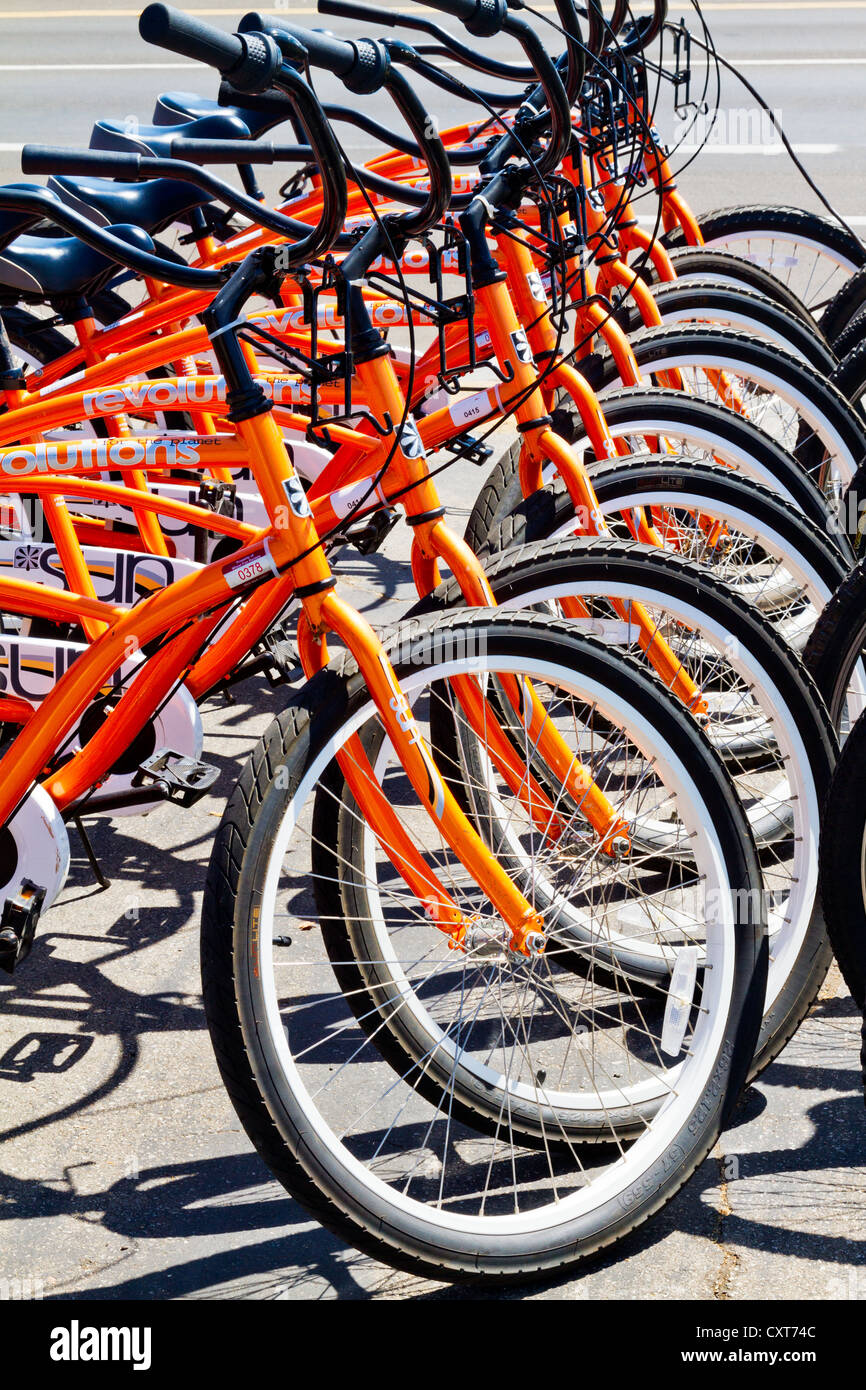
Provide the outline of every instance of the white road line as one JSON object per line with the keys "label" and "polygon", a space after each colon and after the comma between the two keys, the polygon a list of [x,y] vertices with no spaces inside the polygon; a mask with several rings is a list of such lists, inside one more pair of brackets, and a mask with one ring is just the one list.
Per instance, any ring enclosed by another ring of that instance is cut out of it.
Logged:
{"label": "white road line", "polygon": [[[701,7],[706,12],[792,11],[808,11],[855,10],[866,9],[866,0],[705,0]],[[35,11],[31,9],[0,10],[0,21],[97,18],[103,19],[138,18],[141,8],[108,9],[95,7]],[[187,4],[183,7],[190,13],[204,17],[227,16],[237,17],[238,6],[195,7]],[[292,16],[319,14],[316,6],[298,6],[293,1],[288,5],[263,7],[265,13],[277,15],[290,11]],[[631,7],[636,13],[651,13],[654,5],[637,0]],[[546,13],[555,13],[555,5],[541,2],[534,7]],[[395,6],[385,4],[389,8],[400,8]]]}
{"label": "white road line", "polygon": [[[844,217],[844,221],[851,227],[858,226],[866,226],[866,215],[853,215]],[[651,227],[655,225],[657,218],[653,215],[640,215],[637,220],[642,225]]]}
{"label": "white road line", "polygon": [[[201,63],[163,62],[111,63],[36,63],[0,64],[0,72],[81,71],[190,70],[201,68]],[[808,67],[866,65],[866,57],[825,58],[812,58],[754,59],[732,58],[729,60],[739,67]],[[455,68],[463,66],[455,61],[438,59],[436,64],[437,68]]]}
{"label": "white road line", "polygon": [[[712,155],[735,155],[776,156],[788,153],[783,144],[779,142],[764,145],[709,143],[700,149],[701,157]],[[797,155],[826,155],[838,153],[842,147],[837,144],[801,144],[793,143],[792,148]],[[683,144],[676,147],[676,155],[683,155],[695,151],[698,147],[694,145]]]}
{"label": "white road line", "polygon": [[[87,71],[186,70],[201,69],[201,64],[193,62],[189,63],[175,62],[144,62],[142,63],[94,63],[0,64],[0,72]],[[448,60],[441,60],[436,63],[438,68],[458,68],[459,63]]]}
{"label": "white road line", "polygon": [[776,58],[756,59],[728,58],[736,67],[808,67],[861,65],[866,64],[866,57],[815,57],[811,58]]}
{"label": "white road line", "polygon": [[0,64],[0,72],[98,71],[171,70],[191,70],[202,67],[198,63],[147,62],[143,63],[95,63],[79,64],[75,63],[39,64]]}

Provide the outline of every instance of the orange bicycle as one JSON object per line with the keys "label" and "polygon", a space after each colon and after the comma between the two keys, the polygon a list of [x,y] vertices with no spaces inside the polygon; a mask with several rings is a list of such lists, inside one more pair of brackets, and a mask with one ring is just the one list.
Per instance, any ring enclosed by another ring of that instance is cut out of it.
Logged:
{"label": "orange bicycle", "polygon": [[[451,1277],[488,1277],[555,1269],[632,1228],[671,1195],[707,1153],[746,1072],[760,1019],[766,964],[759,874],[746,823],[720,765],[681,706],[624,658],[553,620],[479,609],[402,628],[388,648],[340,597],[271,410],[238,340],[238,319],[248,298],[274,281],[274,254],[259,251],[234,271],[205,313],[210,340],[226,381],[231,414],[272,521],[266,535],[155,593],[129,611],[84,596],[0,578],[2,609],[59,621],[91,618],[100,628],[0,758],[0,814],[7,879],[0,940],[21,955],[63,878],[63,815],[92,788],[216,635],[237,601],[293,594],[303,610],[300,648],[309,680],[254,756],[227,811],[211,863],[203,936],[204,992],[217,1053],[235,1104],[277,1175],[327,1224],[389,1260]],[[595,985],[592,943],[641,941],[658,913],[673,923],[670,979],[639,992],[625,975]],[[175,16],[171,23],[198,56],[226,58],[304,99],[278,52]],[[121,669],[131,650],[144,654],[104,721],[78,752],[66,757],[63,742],[83,712]],[[438,517],[416,516],[419,546],[484,583],[476,562]],[[163,754],[150,763],[151,777],[180,801],[201,789],[203,772]],[[317,914],[316,926],[290,944],[275,931],[288,895]],[[672,875],[658,874],[660,848],[639,852],[641,825],[665,823]],[[563,911],[590,926],[590,941],[556,950]],[[326,665],[331,634],[347,647],[342,663]],[[339,205],[339,163],[322,168]]]}

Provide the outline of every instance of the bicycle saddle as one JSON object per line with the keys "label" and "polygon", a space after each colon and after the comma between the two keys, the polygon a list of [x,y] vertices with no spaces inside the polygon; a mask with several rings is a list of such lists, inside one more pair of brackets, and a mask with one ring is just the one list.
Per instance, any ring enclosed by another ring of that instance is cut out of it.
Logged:
{"label": "bicycle saddle", "polygon": [[219,113],[169,126],[135,124],[133,129],[125,122],[103,120],[96,122],[91,131],[90,148],[167,158],[171,158],[171,141],[178,136],[199,139],[222,139],[245,140],[250,137],[249,127],[237,116],[220,110]]}
{"label": "bicycle saddle", "polygon": [[[0,283],[25,292],[47,297],[75,295],[101,277],[114,272],[117,263],[110,257],[88,246],[74,237],[43,237],[26,235],[19,237],[0,253]],[[149,252],[154,252],[153,240],[139,227],[121,223],[108,229],[116,236]]]}
{"label": "bicycle saddle", "polygon": [[186,92],[167,92],[158,97],[153,114],[154,125],[161,129],[186,122],[186,130],[181,132],[189,136],[196,134],[188,127],[204,118],[228,115],[243,122],[254,139],[264,133],[274,125],[274,118],[271,113],[252,110],[241,106],[221,106],[217,101]]}
{"label": "bicycle saddle", "polygon": [[100,226],[131,224],[150,232],[158,232],[189,211],[212,201],[211,196],[191,184],[169,179],[156,179],[136,184],[115,182],[110,179],[90,177],[51,176],[47,187],[65,203]]}

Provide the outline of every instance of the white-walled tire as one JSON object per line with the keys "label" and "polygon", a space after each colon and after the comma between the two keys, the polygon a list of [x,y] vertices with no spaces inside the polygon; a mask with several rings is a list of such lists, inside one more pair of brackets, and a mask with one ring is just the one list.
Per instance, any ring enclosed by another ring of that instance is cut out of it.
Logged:
{"label": "white-walled tire", "polygon": [[[241,778],[220,827],[209,871],[203,925],[202,962],[207,1016],[223,1077],[246,1129],[274,1174],[324,1225],[379,1259],[441,1279],[509,1279],[552,1272],[623,1236],[669,1199],[708,1152],[745,1076],[760,1020],[766,965],[758,869],[747,828],[724,772],[692,720],[631,662],[547,619],[482,612],[411,624],[392,647],[398,676],[417,708],[425,692],[461,671],[522,674],[580,707],[594,706],[656,765],[693,837],[694,863],[704,877],[700,913],[706,963],[675,1058],[659,1051],[658,1001],[643,999],[627,1034],[587,994],[587,982],[540,957],[522,964],[488,954],[480,968],[425,922],[423,950],[429,954],[426,983],[410,977],[410,954],[401,949],[387,960],[390,984],[376,977],[382,961],[358,959],[360,935],[340,885],[331,883],[332,928],[313,920],[314,897],[301,874],[305,816],[316,810],[316,788],[350,730],[376,726],[377,718],[357,672],[325,673],[271,728]],[[447,1089],[425,1095],[422,1064],[403,1078],[382,1056],[389,1029],[361,1026],[343,990],[365,971],[368,989],[392,991],[407,976],[416,1029],[437,1028],[441,1057],[453,1056],[468,1110],[485,1069],[497,1077],[503,1118],[498,1139],[453,1114]],[[509,1137],[507,1103],[531,1091],[603,1144],[579,1149],[572,1140],[527,1146]],[[277,946],[287,886],[292,892],[292,946]],[[350,945],[347,979],[332,955],[342,941]],[[360,864],[376,852],[361,824]],[[499,1043],[513,1058],[511,1072],[496,1054]],[[618,1114],[612,1127],[604,1113],[613,1096]],[[588,1042],[608,1051],[594,1065]],[[627,1075],[625,1041],[635,1052]],[[338,799],[337,820],[352,813]],[[619,1057],[620,1076],[611,1076],[612,1057]],[[406,932],[423,930],[413,917]]]}

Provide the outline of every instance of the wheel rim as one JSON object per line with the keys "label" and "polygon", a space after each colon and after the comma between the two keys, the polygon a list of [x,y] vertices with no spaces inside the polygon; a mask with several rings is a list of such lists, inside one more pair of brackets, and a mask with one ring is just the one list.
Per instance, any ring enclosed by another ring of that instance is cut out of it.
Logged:
{"label": "wheel rim", "polygon": [[[315,1096],[302,1073],[315,1071],[310,1053],[294,1058],[286,1032],[286,987],[276,983],[272,942],[283,856],[298,825],[300,809],[334,750],[330,747],[310,769],[280,826],[262,893],[259,1001],[267,1020],[275,1061],[291,1088],[293,1102],[305,1124],[311,1125],[333,1161],[364,1189],[370,1189],[405,1218],[414,1217],[455,1232],[506,1235],[539,1231],[593,1210],[619,1192],[635,1171],[643,1171],[663,1152],[691,1112],[709,1080],[724,1032],[724,1021],[734,969],[734,941],[721,852],[713,827],[700,824],[701,796],[680,763],[667,772],[676,782],[678,801],[689,821],[696,820],[695,862],[714,892],[707,900],[707,961],[713,968],[703,973],[699,1006],[689,1038],[689,1058],[665,1069],[663,1082],[657,1075],[640,1090],[640,1100],[655,1103],[654,1119],[628,1147],[614,1134],[614,1160],[591,1168],[569,1148],[557,1200],[557,1180],[549,1160],[532,1155],[537,1177],[523,1187],[515,1176],[493,1174],[489,1139],[463,1135],[450,1143],[464,1145],[454,1189],[447,1186],[454,1174],[430,1157],[431,1131],[424,1131],[422,1153],[411,1149],[407,1163],[427,1163],[427,1171],[406,1174],[392,1154],[384,1155],[380,1129],[369,1139],[367,1149],[350,1147],[345,1129],[341,1134],[321,1116],[322,1090],[336,1084],[333,1073],[321,1072],[313,1078]],[[610,693],[583,680],[578,694],[591,697],[608,719],[623,715],[622,707]],[[417,701],[417,684],[456,673],[458,666],[445,664],[405,680],[406,693]],[[562,669],[533,666],[533,679],[563,683]],[[344,732],[361,727],[373,714],[369,705],[355,714]],[[653,728],[640,726],[639,741],[652,749],[659,739]],[[526,663],[519,658],[496,664],[499,671],[524,672]],[[355,1108],[364,1111],[360,1121],[369,1127],[371,1102],[363,1095]],[[511,1165],[524,1165],[525,1154],[512,1144],[509,1156]],[[408,1189],[427,1183],[426,1201]],[[399,1086],[390,1069],[383,1081],[392,1088]],[[448,1118],[441,1114],[434,1123],[447,1131]],[[342,1064],[343,1086],[350,1084]],[[481,1192],[467,1190],[480,1182]]]}
{"label": "wheel rim", "polygon": [[780,235],[777,231],[756,229],[750,231],[708,238],[704,243],[707,248],[726,250],[767,270],[796,294],[816,318],[841,286],[859,267],[840,253],[833,252],[816,240],[797,235]]}

